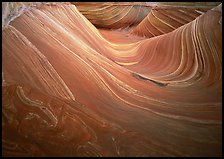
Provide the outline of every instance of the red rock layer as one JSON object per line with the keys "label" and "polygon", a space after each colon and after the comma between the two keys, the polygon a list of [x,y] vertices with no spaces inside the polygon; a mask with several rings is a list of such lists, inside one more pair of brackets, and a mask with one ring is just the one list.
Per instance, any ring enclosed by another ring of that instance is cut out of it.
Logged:
{"label": "red rock layer", "polygon": [[75,4],[77,8],[89,21],[97,27],[111,29],[125,28],[137,25],[138,24],[145,18],[151,9],[145,2],[122,2],[124,3],[118,2],[91,2],[85,3],[75,2],[72,4]]}
{"label": "red rock layer", "polygon": [[154,37],[166,33],[170,32],[185,24],[189,23],[197,17],[204,13],[208,10],[214,7],[214,5],[218,5],[219,4],[213,2],[209,3],[208,2],[204,4],[204,2],[202,6],[199,6],[201,3],[198,4],[194,2],[188,2],[184,3],[180,2],[175,2],[177,3],[159,3],[155,6],[154,6],[150,12],[147,17],[145,17],[143,21],[136,27],[131,30],[130,34],[146,37],[151,38],[149,37]]}
{"label": "red rock layer", "polygon": [[[3,30],[2,39],[2,55],[3,61],[2,80],[2,128],[3,156],[221,156],[222,121],[221,108],[221,63],[222,41],[221,32],[221,5],[215,9],[211,10],[187,24],[167,34],[148,39],[139,39],[131,40],[134,36],[127,37],[124,33],[119,35],[115,32],[110,32],[111,37],[103,37],[99,31],[80,13],[74,5],[65,4],[51,5],[42,4],[37,8],[31,9],[13,21]],[[121,38],[116,42],[117,37]]]}

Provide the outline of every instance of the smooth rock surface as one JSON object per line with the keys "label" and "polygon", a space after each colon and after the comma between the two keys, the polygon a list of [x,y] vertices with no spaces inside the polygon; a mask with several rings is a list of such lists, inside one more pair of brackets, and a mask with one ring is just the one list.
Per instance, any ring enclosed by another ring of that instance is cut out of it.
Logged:
{"label": "smooth rock surface", "polygon": [[3,156],[202,156],[210,157],[222,155],[222,42],[221,5],[204,13],[200,16],[170,32],[150,38],[139,37],[131,34],[126,30],[107,30],[97,29],[78,9],[74,4],[64,3],[47,4],[43,3],[35,7],[31,8],[12,21],[3,29],[2,36],[2,142]]}

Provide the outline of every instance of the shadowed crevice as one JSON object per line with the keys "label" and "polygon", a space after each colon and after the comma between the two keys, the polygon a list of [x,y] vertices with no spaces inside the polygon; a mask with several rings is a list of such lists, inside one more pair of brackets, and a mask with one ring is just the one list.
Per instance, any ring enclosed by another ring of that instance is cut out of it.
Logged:
{"label": "shadowed crevice", "polygon": [[134,77],[140,80],[145,80],[153,83],[161,87],[164,87],[168,85],[168,83],[164,83],[158,82],[154,80],[149,79],[141,76],[135,73],[131,73],[133,77]]}

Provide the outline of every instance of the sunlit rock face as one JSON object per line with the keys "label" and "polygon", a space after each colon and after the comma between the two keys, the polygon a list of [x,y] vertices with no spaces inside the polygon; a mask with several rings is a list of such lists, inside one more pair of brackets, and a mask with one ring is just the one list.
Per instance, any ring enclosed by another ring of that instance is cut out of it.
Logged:
{"label": "sunlit rock face", "polygon": [[37,5],[38,5],[42,4],[38,2],[29,2],[25,3],[21,2],[16,2],[12,3],[8,2],[2,2],[2,30],[5,27],[12,21],[16,18],[20,16],[20,15],[31,7],[33,7]]}
{"label": "sunlit rock face", "polygon": [[[152,38],[133,35],[123,30],[100,30],[79,11],[77,7],[80,3],[42,3],[31,7],[2,28],[2,146],[3,156],[211,156],[221,156],[222,142],[222,117],[221,110],[222,84],[221,80],[222,64],[222,28],[221,16],[222,4],[210,9],[174,30]],[[149,8],[148,17],[152,7],[158,5],[145,3]],[[127,24],[120,24],[121,28],[125,28]],[[7,17],[7,14],[3,12],[2,16]]]}

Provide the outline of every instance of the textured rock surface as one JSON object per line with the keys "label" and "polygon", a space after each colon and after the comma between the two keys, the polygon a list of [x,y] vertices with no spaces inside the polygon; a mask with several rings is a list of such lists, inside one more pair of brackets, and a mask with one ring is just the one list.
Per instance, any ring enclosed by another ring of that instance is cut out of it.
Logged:
{"label": "textured rock surface", "polygon": [[199,3],[191,2],[183,2],[167,3],[163,2],[165,3],[158,3],[154,5],[147,17],[145,17],[143,21],[136,27],[132,29],[130,33],[135,35],[148,37],[148,38],[164,34],[172,31],[183,25],[188,23],[192,21],[197,17],[201,15],[219,4],[218,2],[197,2]]}
{"label": "textured rock surface", "polygon": [[49,4],[42,4],[26,12],[14,20],[3,30],[2,37],[2,79],[2,138],[3,156],[221,156],[222,122],[221,106],[222,89],[221,75],[222,69],[222,40],[221,5],[203,14],[187,24],[183,25],[171,32],[151,38],[144,38],[131,35],[126,31],[99,30],[79,12],[75,5],[58,3],[53,5]]}
{"label": "textured rock surface", "polygon": [[102,3],[96,2],[87,2],[89,3],[83,2],[84,3],[77,2],[72,3],[75,4],[78,10],[93,24],[97,27],[103,28],[114,29],[122,28],[126,28],[137,25],[138,24],[145,18],[151,9],[152,7],[145,2],[106,2]]}

